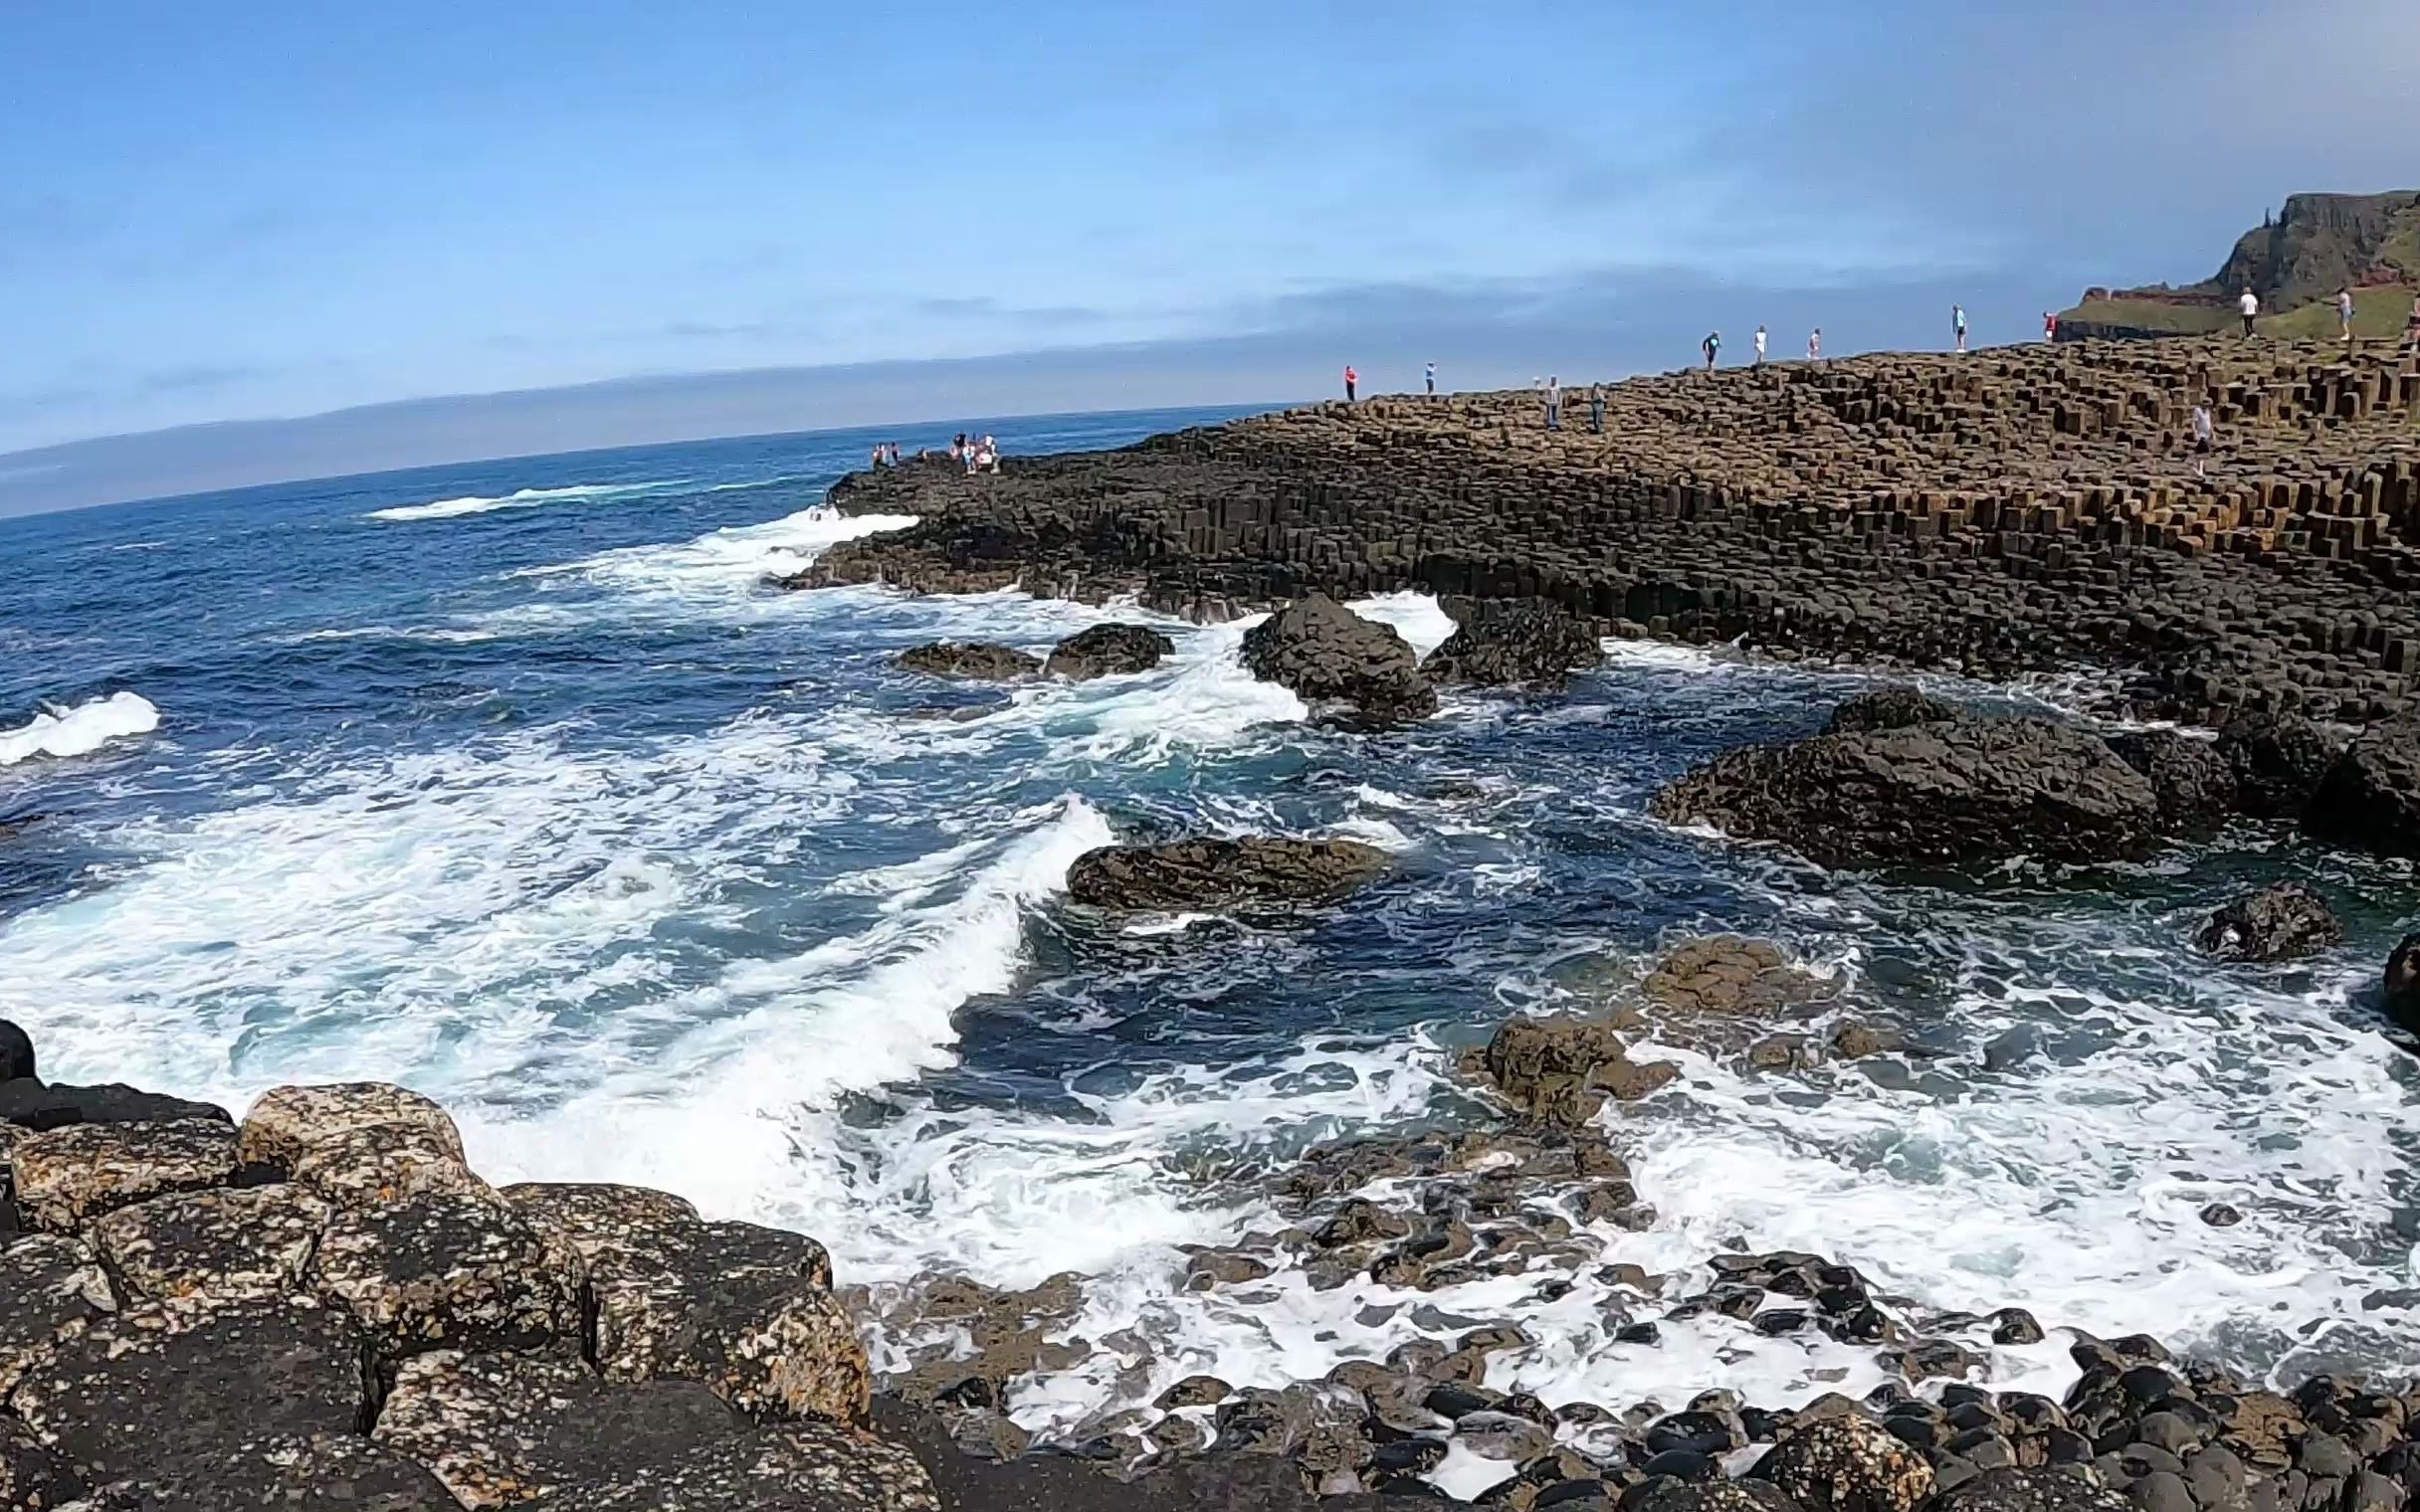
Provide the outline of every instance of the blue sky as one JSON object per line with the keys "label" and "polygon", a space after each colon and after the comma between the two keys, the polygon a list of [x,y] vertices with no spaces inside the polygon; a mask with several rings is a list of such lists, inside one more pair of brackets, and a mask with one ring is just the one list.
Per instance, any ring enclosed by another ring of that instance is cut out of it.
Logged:
{"label": "blue sky", "polygon": [[[0,3],[0,453],[148,428],[646,375],[1101,349],[1138,403],[1290,397],[1321,390],[1340,360],[1400,381],[1431,355],[1469,382],[1517,380],[1550,361],[1607,372],[1684,362],[1703,327],[1770,320],[1787,350],[1819,319],[1833,348],[1936,339],[1957,289],[1985,336],[2020,337],[2085,282],[2201,277],[2263,208],[2294,188],[2388,188],[2420,181],[2408,110],[2420,10],[2411,0],[2040,0],[1559,4],[1070,3],[889,7],[542,0],[391,6]],[[996,366],[994,413],[1094,395],[1048,363],[1020,390],[1015,365]]]}

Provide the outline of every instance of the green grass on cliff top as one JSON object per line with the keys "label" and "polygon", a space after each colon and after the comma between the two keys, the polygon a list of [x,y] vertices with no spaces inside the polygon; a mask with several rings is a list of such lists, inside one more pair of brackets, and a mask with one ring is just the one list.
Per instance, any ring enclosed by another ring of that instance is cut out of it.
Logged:
{"label": "green grass on cliff top", "polygon": [[[2205,334],[2234,329],[2237,317],[2233,309],[2119,298],[2086,301],[2067,312],[2062,318],[2181,334]],[[2389,285],[2355,289],[2354,336],[2364,340],[2397,339],[2403,335],[2411,306],[2412,290]],[[2279,339],[2323,339],[2335,335],[2338,329],[2332,297],[2277,314],[2262,316],[2255,322],[2258,332]]]}

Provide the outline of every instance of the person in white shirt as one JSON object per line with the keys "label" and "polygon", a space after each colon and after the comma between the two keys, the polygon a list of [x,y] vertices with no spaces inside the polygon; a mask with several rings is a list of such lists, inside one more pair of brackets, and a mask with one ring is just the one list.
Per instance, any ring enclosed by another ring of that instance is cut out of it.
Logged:
{"label": "person in white shirt", "polygon": [[1761,365],[1765,358],[1767,350],[1767,335],[1766,328],[1760,324],[1755,330],[1753,337],[1753,355],[1755,365]]}
{"label": "person in white shirt", "polygon": [[2348,284],[2340,288],[2336,299],[2342,339],[2349,345],[2353,339],[2354,298]]}
{"label": "person in white shirt", "polygon": [[2211,411],[2206,401],[2197,401],[2191,409],[2191,423],[2194,440],[2195,464],[2195,476],[2205,476],[2206,463],[2214,448],[2214,424]]}
{"label": "person in white shirt", "polygon": [[1810,361],[1821,361],[1821,353],[1822,333],[1820,327],[1812,329],[1808,342],[1807,354]]}
{"label": "person in white shirt", "polygon": [[2260,301],[2252,289],[2247,285],[2243,290],[2238,302],[2243,324],[2243,334],[2247,339],[2255,334],[2255,321],[2260,309]]}

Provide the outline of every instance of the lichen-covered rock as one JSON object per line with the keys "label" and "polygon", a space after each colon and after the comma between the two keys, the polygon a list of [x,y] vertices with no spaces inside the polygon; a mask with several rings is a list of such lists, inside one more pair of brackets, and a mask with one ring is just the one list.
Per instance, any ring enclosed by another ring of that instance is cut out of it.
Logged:
{"label": "lichen-covered rock", "polygon": [[1283,685],[1313,705],[1341,704],[1371,721],[1390,722],[1420,718],[1436,710],[1436,693],[1409,645],[1391,628],[1359,617],[1324,594],[1312,594],[1289,604],[1246,633],[1242,648],[1242,663],[1255,677]]}
{"label": "lichen-covered rock", "polygon": [[1137,673],[1151,669],[1175,650],[1172,639],[1146,626],[1126,624],[1097,625],[1059,642],[1043,665],[1044,674],[1086,681],[1103,676]]}
{"label": "lichen-covered rock", "polygon": [[237,1509],[274,1508],[281,1512],[461,1512],[460,1506],[434,1475],[419,1465],[352,1434],[321,1433],[308,1436],[281,1435],[232,1441],[213,1452],[197,1453],[166,1467],[98,1489],[83,1506],[91,1512],[231,1512]]}
{"label": "lichen-covered rock", "polygon": [[249,1189],[221,1189],[170,1195],[118,1210],[93,1223],[87,1233],[131,1302],[205,1296],[215,1301],[277,1295],[296,1288],[328,1219],[328,1206],[311,1193],[286,1183]]}
{"label": "lichen-covered rock", "polygon": [[1374,877],[1386,865],[1386,853],[1373,846],[1346,840],[1252,838],[1240,840],[1193,840],[1153,846],[1111,846],[1079,855],[1068,871],[1067,890],[1072,900],[1091,906],[1126,910],[1218,909],[1253,904],[1302,904],[1331,901]]}
{"label": "lichen-covered rock", "polygon": [[1965,713],[1958,705],[1924,693],[1909,684],[1894,684],[1859,693],[1836,707],[1826,725],[1826,734],[1892,729],[1962,717]]}
{"label": "lichen-covered rock", "polygon": [[2299,819],[2345,747],[2343,739],[2313,720],[2295,715],[2258,715],[2232,721],[2220,731],[2215,749],[2236,777],[2240,809],[2254,817]]}
{"label": "lichen-covered rock", "polygon": [[584,1277],[581,1259],[498,1199],[439,1193],[408,1198],[376,1210],[335,1208],[305,1275],[306,1285],[349,1311],[387,1357],[438,1348],[527,1347],[581,1338],[579,1296]]}
{"label": "lichen-covered rock", "polygon": [[82,1501],[84,1486],[68,1461],[43,1445],[24,1425],[0,1417],[0,1512],[50,1512]]}
{"label": "lichen-covered rock", "polygon": [[2219,829],[2240,807],[2239,788],[2235,770],[2213,742],[2170,729],[2120,731],[2108,737],[2107,743],[2121,759],[2144,776],[2154,790],[2161,826],[2172,834],[2205,835]]}
{"label": "lichen-covered rock", "polygon": [[1590,1123],[1609,1094],[1619,1101],[1635,1100],[1672,1081],[1679,1069],[1666,1061],[1634,1062],[1611,1022],[1597,1019],[1524,1017],[1509,1020],[1495,1032],[1481,1061],[1502,1095],[1525,1116],[1544,1123],[1574,1128]]}
{"label": "lichen-covered rock", "polygon": [[1752,1474],[1775,1485],[1805,1512],[1910,1512],[1933,1493],[1934,1472],[1922,1454],[1873,1419],[1860,1416],[1840,1415],[1803,1425],[1758,1461]]}
{"label": "lichen-covered rock", "polygon": [[1779,947],[1769,942],[1732,936],[1716,936],[1687,941],[1672,950],[1642,984],[1641,993],[1669,1016],[1766,1019],[1837,994],[1837,984],[1794,965]]}
{"label": "lichen-covered rock", "polygon": [[449,1132],[418,1120],[339,1128],[305,1146],[292,1162],[292,1180],[337,1206],[374,1209],[391,1206],[414,1197],[443,1195],[493,1200],[493,1190],[464,1163],[458,1142],[448,1138]]}
{"label": "lichen-covered rock", "polygon": [[458,1161],[464,1158],[458,1129],[443,1107],[419,1093],[383,1082],[281,1086],[263,1094],[246,1115],[240,1130],[241,1157],[247,1164],[268,1163],[291,1168],[307,1147],[351,1129],[386,1124],[411,1124],[426,1128]]}
{"label": "lichen-covered rock", "polygon": [[1596,667],[1605,660],[1598,637],[1584,624],[1568,614],[1546,605],[1525,603],[1512,608],[1493,611],[1461,627],[1420,665],[1429,680],[1440,685],[1507,686],[1558,689],[1564,686],[1571,671]]}
{"label": "lichen-covered rock", "polygon": [[2146,780],[2088,732],[2044,719],[1970,717],[1726,751],[1657,794],[1652,812],[1669,823],[1708,821],[1732,838],[1780,842],[1824,865],[1988,861],[2023,854],[2046,860],[2079,861],[2119,858],[2143,852],[2158,835],[2158,801]]}
{"label": "lichen-covered rock", "polygon": [[1805,1512],[1781,1488],[1769,1481],[1752,1478],[1691,1482],[1667,1478],[1646,1484],[1629,1504],[1629,1512]]}
{"label": "lichen-covered rock", "polygon": [[237,1143],[233,1129],[215,1121],[189,1120],[167,1123],[76,1124],[18,1138],[9,1152],[19,1204],[37,1227],[69,1232],[99,1215],[168,1193],[199,1190],[227,1184],[237,1172]]}
{"label": "lichen-covered rock", "polygon": [[976,643],[937,643],[910,649],[895,658],[895,664],[903,669],[947,678],[982,680],[1008,680],[1037,673],[1043,666],[1041,660],[1025,653],[1001,646]]}
{"label": "lichen-covered rock", "polygon": [[289,1297],[210,1305],[189,1301],[143,1304],[58,1337],[30,1362],[7,1399],[7,1407],[96,1485],[171,1472],[274,1437],[355,1433],[367,1413],[369,1375],[362,1341],[340,1312],[303,1298]]}
{"label": "lichen-covered rock", "polygon": [[555,1183],[521,1183],[502,1188],[501,1195],[514,1210],[592,1262],[602,1250],[625,1251],[646,1246],[654,1229],[702,1221],[697,1209],[685,1198],[652,1189],[618,1184]]}
{"label": "lichen-covered rock", "polygon": [[2329,766],[2302,816],[2305,827],[2319,837],[2362,849],[2396,855],[2420,856],[2420,720],[2408,716],[2370,726]]}
{"label": "lichen-covered rock", "polygon": [[667,1381],[610,1384],[563,1356],[437,1353],[404,1362],[374,1427],[375,1440],[426,1465],[472,1511],[527,1504],[548,1509],[677,1508],[685,1512],[746,1512],[787,1506],[826,1512],[932,1512],[938,1505],[927,1477],[911,1456],[858,1431],[814,1421],[762,1426],[736,1416],[702,1383]]}
{"label": "lichen-covered rock", "polygon": [[2302,882],[2287,882],[2264,887],[2213,912],[2196,935],[2200,948],[2222,958],[2258,962],[2272,962],[2298,958],[2342,942],[2344,932],[2322,897]]}
{"label": "lichen-covered rock", "polygon": [[106,1277],[92,1249],[79,1240],[59,1235],[35,1234],[0,1243],[0,1398],[4,1398],[31,1359],[57,1335],[76,1330],[112,1312],[116,1305]]}
{"label": "lichen-covered rock", "polygon": [[1993,1468],[1940,1492],[1931,1503],[1929,1512],[2134,1512],[2134,1504],[2123,1493],[2100,1483],[2073,1467]]}

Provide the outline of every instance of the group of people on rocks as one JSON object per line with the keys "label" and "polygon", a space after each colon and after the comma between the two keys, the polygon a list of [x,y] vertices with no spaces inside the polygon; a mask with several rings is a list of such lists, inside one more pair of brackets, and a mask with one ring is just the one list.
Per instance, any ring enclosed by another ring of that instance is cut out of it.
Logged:
{"label": "group of people on rocks", "polygon": [[948,454],[951,461],[961,465],[967,474],[985,472],[997,472],[999,466],[999,453],[993,437],[989,433],[973,439],[965,433],[958,433],[953,438]]}
{"label": "group of people on rocks", "polygon": [[875,444],[871,450],[871,466],[876,469],[896,468],[901,465],[900,445],[895,442]]}

